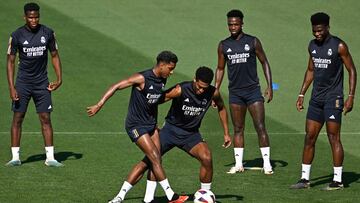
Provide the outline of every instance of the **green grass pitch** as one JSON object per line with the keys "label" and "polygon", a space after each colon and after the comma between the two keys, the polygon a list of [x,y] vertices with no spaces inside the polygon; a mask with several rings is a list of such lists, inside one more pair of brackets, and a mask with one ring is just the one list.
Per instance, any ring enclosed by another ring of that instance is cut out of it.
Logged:
{"label": "green grass pitch", "polygon": [[[299,179],[304,135],[305,113],[298,113],[294,107],[307,63],[307,45],[312,36],[309,19],[311,14],[318,11],[324,11],[330,14],[331,33],[343,39],[349,46],[355,65],[360,66],[359,11],[360,4],[358,0],[341,1],[333,0],[293,1],[275,0],[271,1],[199,0],[195,1],[173,0],[164,1],[132,0],[77,0],[71,1],[49,0],[37,0],[41,7],[41,22],[54,29],[57,36],[63,67],[63,86],[53,94],[54,108],[52,119],[55,132],[55,156],[67,166],[60,168],[48,168],[43,164],[45,157],[39,123],[32,102],[24,122],[21,146],[22,167],[8,168],[3,165],[10,159],[10,137],[9,132],[12,115],[6,77],[6,53],[9,34],[24,23],[22,10],[25,0],[2,2],[0,16],[0,63],[3,67],[0,78],[0,202],[65,202],[105,202],[116,194],[130,169],[143,155],[124,133],[124,124],[130,90],[117,92],[96,117],[88,118],[85,110],[87,106],[95,103],[111,84],[153,64],[155,56],[162,50],[169,49],[178,54],[179,62],[174,75],[169,80],[168,86],[184,80],[191,80],[195,69],[202,64],[215,68],[217,59],[216,50],[219,40],[227,37],[226,12],[234,7],[244,11],[244,32],[257,36],[261,40],[271,66],[274,82],[279,84],[279,90],[274,92],[274,100],[266,106],[266,121],[271,143],[271,156],[275,171],[274,176],[266,176],[257,171],[247,171],[243,174],[229,175],[225,173],[233,163],[233,150],[222,148],[222,132],[216,111],[210,109],[200,130],[213,152],[214,170],[213,190],[219,203],[236,202],[358,202],[360,198],[360,147],[359,105],[356,97],[354,111],[343,118],[342,139],[345,151],[344,171],[343,176],[346,188],[341,191],[326,192],[320,191],[332,178],[332,163],[330,147],[325,134],[319,136],[311,175],[313,186],[310,190],[293,191],[287,188]],[[198,179],[199,163],[179,150],[173,150],[164,157],[163,163],[171,185],[175,191],[192,195],[200,186]],[[246,128],[246,142],[244,160],[261,166],[261,156],[257,144],[257,138],[249,117]],[[144,178],[126,195],[126,202],[140,202],[144,196],[145,184]],[[160,107],[159,120],[161,123],[170,105],[166,104]],[[156,195],[158,202],[166,202],[164,194],[159,186]],[[226,79],[221,90],[227,102]],[[265,82],[260,65],[258,70],[260,81]],[[53,67],[49,65],[50,78],[54,80]],[[345,70],[345,94],[348,90],[347,74]]]}

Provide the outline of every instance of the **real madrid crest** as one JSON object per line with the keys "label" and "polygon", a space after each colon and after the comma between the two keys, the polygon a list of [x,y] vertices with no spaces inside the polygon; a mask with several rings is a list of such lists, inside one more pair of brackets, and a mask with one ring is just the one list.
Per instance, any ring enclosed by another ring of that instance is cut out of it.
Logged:
{"label": "real madrid crest", "polygon": [[43,36],[42,36],[40,41],[42,42],[40,43],[44,43],[42,44],[46,43],[45,37]]}
{"label": "real madrid crest", "polygon": [[206,105],[207,104],[207,100],[205,99],[202,100],[202,105]]}
{"label": "real madrid crest", "polygon": [[245,51],[249,51],[250,50],[250,46],[247,44],[245,44],[244,49]]}
{"label": "real madrid crest", "polygon": [[331,56],[332,54],[332,49],[328,49],[328,53],[327,51],[328,56]]}

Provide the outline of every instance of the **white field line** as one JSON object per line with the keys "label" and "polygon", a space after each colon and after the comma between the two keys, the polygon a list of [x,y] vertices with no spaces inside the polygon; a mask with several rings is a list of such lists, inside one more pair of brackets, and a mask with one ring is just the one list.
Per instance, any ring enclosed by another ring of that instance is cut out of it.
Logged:
{"label": "white field line", "polygon": [[[120,134],[120,135],[124,134],[128,134],[127,133],[123,131],[115,132],[97,132],[93,131],[93,132],[86,131],[82,132],[77,131],[71,132],[73,131],[69,131],[59,132],[57,131],[53,133],[55,134],[64,135],[116,135]],[[281,135],[286,134],[293,135],[306,134],[303,132],[268,132],[269,135],[276,134]],[[39,132],[22,132],[22,134],[32,134],[36,135],[41,134],[40,130]],[[360,132],[341,132],[341,134],[352,134],[356,135],[360,134]],[[217,133],[213,132],[202,132],[200,133],[204,135],[209,134],[218,134],[223,132],[221,132]],[[6,132],[2,131],[4,132],[0,132],[0,134],[10,134],[10,132]],[[254,133],[245,133],[248,134],[257,134],[253,132]],[[319,134],[325,134],[327,133],[323,132]]]}

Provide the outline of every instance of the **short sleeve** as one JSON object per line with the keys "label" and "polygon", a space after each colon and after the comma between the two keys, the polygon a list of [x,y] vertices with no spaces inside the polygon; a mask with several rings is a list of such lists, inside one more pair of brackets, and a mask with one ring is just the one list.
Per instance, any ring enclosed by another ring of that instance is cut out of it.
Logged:
{"label": "short sleeve", "polygon": [[16,36],[13,34],[12,33],[9,39],[8,46],[7,54],[10,55],[16,55],[18,49],[18,45]]}
{"label": "short sleeve", "polygon": [[58,50],[57,42],[56,41],[55,34],[52,30],[49,37],[49,42],[48,47],[51,53],[52,52]]}

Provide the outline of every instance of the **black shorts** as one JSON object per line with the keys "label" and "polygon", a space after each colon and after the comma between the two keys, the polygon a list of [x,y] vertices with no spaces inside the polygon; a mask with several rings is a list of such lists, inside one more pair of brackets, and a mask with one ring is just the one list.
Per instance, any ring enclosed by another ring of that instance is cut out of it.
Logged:
{"label": "black shorts", "polygon": [[233,91],[233,90],[229,92],[229,103],[231,104],[235,104],[249,106],[249,105],[258,101],[260,101],[264,102],[264,98],[261,93],[261,90],[260,86],[258,86],[248,89]]}
{"label": "black shorts", "polygon": [[126,130],[128,135],[132,142],[137,142],[137,141],[141,136],[145,134],[149,134],[151,137],[156,129],[156,125],[151,125],[149,126],[141,126],[129,127],[131,128],[126,127]]}
{"label": "black shorts", "polygon": [[203,142],[203,140],[199,132],[189,132],[182,129],[173,125],[166,123],[164,127],[160,130],[160,134],[161,152],[162,156],[164,154],[170,150],[175,147],[177,147],[189,153],[190,150],[196,145],[201,142]]}
{"label": "black shorts", "polygon": [[338,122],[336,123],[341,123],[342,117],[342,113],[344,105],[344,101],[343,98],[334,98],[336,99],[332,99],[323,101],[316,101],[311,99],[309,103],[309,106],[307,114],[307,119],[316,121],[322,123],[329,121]]}
{"label": "black shorts", "polygon": [[51,93],[47,88],[49,83],[47,80],[42,83],[36,84],[28,84],[21,82],[17,81],[15,85],[15,88],[18,94],[19,100],[17,101],[13,101],[12,106],[12,111],[17,112],[21,112],[25,113],[27,110],[28,105],[31,98],[33,98],[33,100],[35,104],[37,113],[50,112],[52,112],[53,109],[51,97]]}

